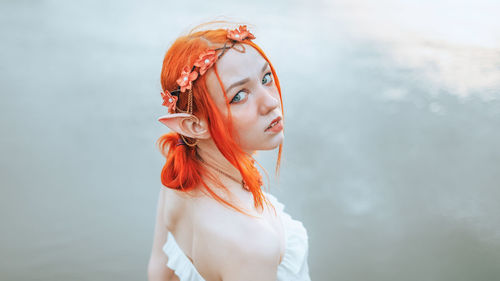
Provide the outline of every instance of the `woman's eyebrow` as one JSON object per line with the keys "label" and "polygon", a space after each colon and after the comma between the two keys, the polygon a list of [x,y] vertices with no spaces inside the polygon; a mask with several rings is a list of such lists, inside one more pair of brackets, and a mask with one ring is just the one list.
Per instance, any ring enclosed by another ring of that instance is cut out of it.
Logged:
{"label": "woman's eyebrow", "polygon": [[266,61],[261,71],[262,72],[264,72],[268,66],[270,64]]}
{"label": "woman's eyebrow", "polygon": [[[245,78],[245,79],[238,81],[229,86],[226,90],[226,94],[227,93],[232,89],[237,86],[247,83],[249,80],[249,78]],[[261,71],[262,72],[264,72],[268,66],[270,64],[266,61]]]}
{"label": "woman's eyebrow", "polygon": [[240,85],[247,83],[249,80],[249,78],[245,78],[245,79],[238,81],[234,83],[226,89],[226,93],[227,93],[233,88]]}

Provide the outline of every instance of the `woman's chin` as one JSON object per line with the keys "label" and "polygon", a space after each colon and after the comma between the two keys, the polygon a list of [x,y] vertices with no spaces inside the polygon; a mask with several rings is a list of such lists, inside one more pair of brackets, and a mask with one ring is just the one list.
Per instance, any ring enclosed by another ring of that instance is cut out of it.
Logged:
{"label": "woman's chin", "polygon": [[258,150],[273,150],[279,147],[280,144],[282,144],[284,138],[282,137],[280,138],[278,140],[278,138],[274,141],[269,143],[269,144],[264,147],[263,147]]}
{"label": "woman's chin", "polygon": [[259,140],[259,141],[255,140],[255,143],[250,143],[240,144],[243,150],[248,152],[249,151],[260,151],[273,150],[279,147],[279,145],[283,142],[284,138],[284,136],[283,132],[281,132],[269,138],[263,140]]}

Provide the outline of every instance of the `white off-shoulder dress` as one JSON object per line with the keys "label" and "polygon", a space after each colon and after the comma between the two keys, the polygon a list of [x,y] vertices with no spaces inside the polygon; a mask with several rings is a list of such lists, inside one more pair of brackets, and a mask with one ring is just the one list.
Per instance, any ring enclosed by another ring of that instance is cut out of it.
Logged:
{"label": "white off-shoulder dress", "polygon": [[[284,205],[279,202],[276,197],[269,193],[265,192],[263,193],[273,205],[281,216],[281,220],[284,227],[286,240],[284,257],[278,267],[277,276],[277,281],[310,281],[308,262],[308,237],[307,232],[302,223],[299,221],[292,219],[290,215],[284,212]],[[177,244],[173,235],[168,231],[168,237],[163,249],[168,258],[166,266],[174,271],[181,281],[205,281],[188,258]]]}

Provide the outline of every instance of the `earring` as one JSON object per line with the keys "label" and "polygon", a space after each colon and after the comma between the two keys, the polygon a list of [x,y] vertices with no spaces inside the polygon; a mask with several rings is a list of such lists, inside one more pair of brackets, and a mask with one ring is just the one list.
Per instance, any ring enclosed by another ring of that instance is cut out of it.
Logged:
{"label": "earring", "polygon": [[185,138],[183,135],[180,135],[185,144],[189,146],[189,147],[193,147],[196,146],[199,140],[200,139],[194,139],[197,140],[193,143],[189,143]]}

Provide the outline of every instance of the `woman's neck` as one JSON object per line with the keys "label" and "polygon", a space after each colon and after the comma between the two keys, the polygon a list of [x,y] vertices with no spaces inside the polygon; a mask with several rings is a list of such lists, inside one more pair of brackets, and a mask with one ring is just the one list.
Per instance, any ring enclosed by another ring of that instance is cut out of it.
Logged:
{"label": "woman's neck", "polygon": [[[242,177],[238,169],[229,162],[220,151],[217,147],[212,139],[204,139],[199,141],[197,149],[197,153],[203,160],[209,166],[215,167],[230,175],[239,181],[241,181]],[[251,156],[254,153],[250,153]]]}
{"label": "woman's neck", "polygon": [[[212,190],[216,193],[227,200],[232,201],[236,198],[236,203],[247,212],[254,210],[254,201],[252,193],[245,189],[244,188],[241,183],[242,177],[238,169],[231,164],[223,155],[214,143],[212,139],[206,139],[198,141],[197,155],[210,165],[214,166],[230,175],[239,181],[231,179],[212,168],[206,167],[212,171],[224,185],[230,191],[232,195],[226,197],[227,194],[218,190]],[[246,151],[249,155],[253,155],[255,151]],[[259,214],[263,211],[262,207],[260,210],[255,210]]]}

